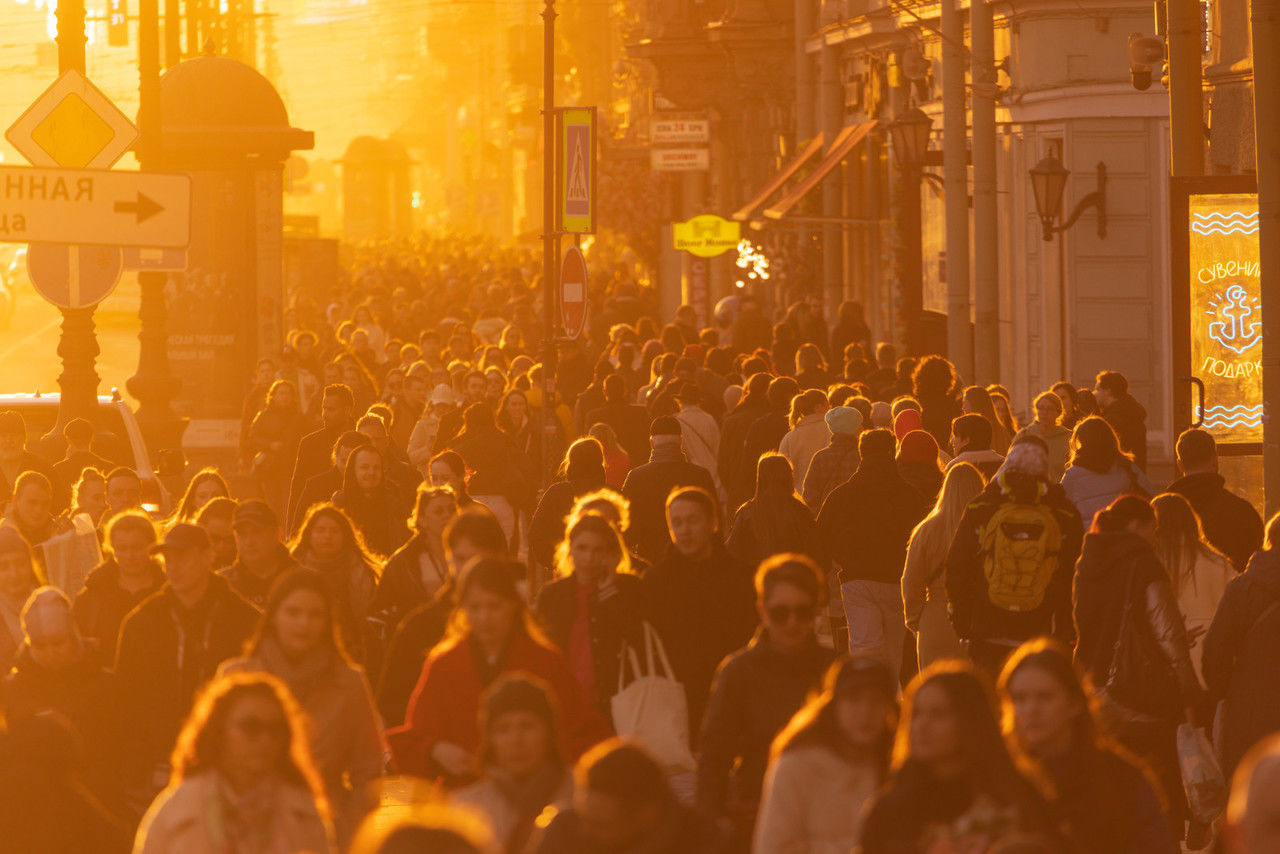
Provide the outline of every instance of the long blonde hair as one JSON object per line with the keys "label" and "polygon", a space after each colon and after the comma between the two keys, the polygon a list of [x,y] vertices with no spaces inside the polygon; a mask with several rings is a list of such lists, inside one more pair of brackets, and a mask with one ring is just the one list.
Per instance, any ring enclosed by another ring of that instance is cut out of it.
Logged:
{"label": "long blonde hair", "polygon": [[947,472],[938,498],[932,510],[914,529],[908,544],[908,554],[917,549],[921,550],[921,557],[932,567],[940,567],[945,560],[953,538],[966,508],[984,489],[985,483],[981,472],[970,463],[957,463]]}
{"label": "long blonde hair", "polygon": [[555,552],[556,578],[566,578],[573,574],[574,569],[570,553],[570,547],[573,539],[582,532],[593,532],[598,534],[612,546],[617,562],[613,570],[615,574],[632,574],[631,560],[622,536],[612,521],[600,513],[588,511],[576,517],[571,523]]}

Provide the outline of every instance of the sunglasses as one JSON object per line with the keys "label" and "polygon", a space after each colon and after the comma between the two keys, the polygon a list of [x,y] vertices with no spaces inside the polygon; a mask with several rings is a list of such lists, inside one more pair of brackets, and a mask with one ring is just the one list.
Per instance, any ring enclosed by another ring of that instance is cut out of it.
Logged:
{"label": "sunglasses", "polygon": [[815,616],[815,607],[811,605],[802,605],[794,606],[779,605],[768,608],[766,612],[771,623],[784,624],[793,619],[798,622],[808,622],[813,620]]}

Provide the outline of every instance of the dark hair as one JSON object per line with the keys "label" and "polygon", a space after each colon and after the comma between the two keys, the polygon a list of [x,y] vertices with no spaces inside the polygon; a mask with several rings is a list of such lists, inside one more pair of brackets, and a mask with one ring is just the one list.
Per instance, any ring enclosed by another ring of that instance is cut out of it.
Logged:
{"label": "dark hair", "polygon": [[321,397],[327,397],[335,399],[349,409],[354,409],[355,405],[353,392],[347,385],[338,383],[325,386]]}
{"label": "dark hair", "polygon": [[479,709],[479,731],[482,739],[477,754],[483,766],[491,765],[493,758],[490,731],[492,724],[499,718],[508,713],[521,711],[533,714],[544,723],[548,731],[549,763],[559,769],[564,763],[558,748],[558,717],[554,692],[545,681],[527,673],[499,675],[482,694]]}
{"label": "dark hair", "polygon": [[227,497],[216,497],[205,504],[197,513],[194,520],[197,525],[204,526],[208,522],[216,519],[233,520],[237,504],[235,500]]}
{"label": "dark hair", "polygon": [[950,362],[941,356],[931,355],[919,362],[912,376],[913,394],[917,399],[935,398],[950,395],[956,383],[956,379],[953,367]]}
{"label": "dark hair", "polygon": [[567,449],[559,471],[570,482],[590,482],[592,489],[605,484],[604,452],[599,440],[593,437],[588,436],[575,440]]}
{"label": "dark hair", "polygon": [[141,478],[135,470],[126,466],[117,466],[106,473],[104,480],[107,484],[120,477],[128,477],[141,483]]}
{"label": "dark hair", "polygon": [[428,481],[422,481],[415,489],[414,507],[409,521],[409,527],[416,531],[418,527],[417,523],[431,501],[437,498],[446,497],[452,502],[456,512],[458,505],[457,496],[451,486],[432,486]]}
{"label": "dark hair", "polygon": [[276,771],[282,779],[309,792],[321,816],[328,818],[329,805],[317,771],[312,762],[304,715],[288,688],[276,677],[260,671],[221,676],[208,683],[200,693],[178,736],[171,758],[170,786],[174,787],[198,773],[218,766],[223,747],[224,735],[233,709],[241,699],[251,697],[267,699],[279,708],[287,728],[286,741]]}
{"label": "dark hair", "polygon": [[475,545],[479,552],[505,558],[508,550],[508,545],[503,529],[492,513],[485,508],[472,506],[461,509],[450,521],[444,530],[444,540],[446,547],[452,552],[461,541],[465,540]]}
{"label": "dark hair", "polygon": [[793,397],[800,393],[798,382],[793,378],[788,376],[774,377],[770,382],[766,395],[770,408],[775,409],[784,409],[788,407]]}
{"label": "dark hair", "polygon": [[715,497],[704,489],[696,486],[680,486],[672,489],[665,502],[666,513],[669,517],[670,508],[676,501],[688,501],[699,505],[713,521],[717,520],[718,512],[718,505]]}
{"label": "dark hair", "polygon": [[361,454],[367,452],[374,454],[379,460],[382,470],[382,478],[379,485],[386,483],[386,461],[381,452],[371,444],[360,446],[352,450],[347,460],[343,475],[342,490],[345,495],[345,500],[351,501],[359,488],[356,478],[356,470],[357,462]]}
{"label": "dark hair", "polygon": [[667,802],[672,796],[663,770],[640,746],[615,738],[599,743],[580,758],[574,773],[575,788],[600,794],[616,799],[627,807],[653,806]]}
{"label": "dark hair", "polygon": [[325,502],[313,506],[307,510],[297,532],[289,545],[289,551],[294,559],[300,561],[306,555],[315,525],[323,518],[331,519],[342,529],[347,548],[376,575],[385,557],[374,553],[368,546],[361,531],[343,509],[330,502]]}
{"label": "dark hair", "polygon": [[94,434],[94,428],[91,422],[83,418],[73,418],[64,426],[63,435],[67,442],[78,445],[90,444]]}
{"label": "dark hair", "polygon": [[786,751],[813,745],[821,745],[836,751],[845,745],[846,739],[836,719],[837,700],[851,698],[866,690],[880,690],[892,706],[894,715],[885,719],[885,728],[876,750],[876,768],[881,780],[888,771],[894,739],[893,719],[897,713],[896,692],[897,680],[880,657],[862,655],[842,658],[834,662],[824,676],[821,692],[813,695],[774,739],[770,754],[775,759]]}
{"label": "dark hair", "polygon": [[[445,450],[436,454],[429,459],[428,466],[429,468],[437,463],[441,463],[449,467],[452,473],[465,484],[466,470],[466,464],[460,454],[452,450]],[[463,496],[459,496],[460,500]]]}
{"label": "dark hair", "polygon": [[957,722],[958,744],[963,766],[961,774],[974,794],[985,794],[1001,805],[1017,805],[1026,809],[1034,819],[1044,820],[1046,813],[1043,798],[1030,780],[1036,779],[1031,769],[1021,768],[1006,746],[996,714],[996,704],[987,677],[971,662],[952,659],[935,662],[919,674],[906,691],[903,702],[903,713],[893,757],[894,774],[888,789],[913,787],[930,776],[920,762],[912,757],[911,722],[919,693],[927,688],[940,690],[945,695]]}
{"label": "dark hair", "polygon": [[1216,452],[1216,443],[1213,437],[1209,432],[1199,428],[1190,428],[1182,433],[1177,439],[1176,448],[1176,456],[1179,463],[1184,469],[1188,467],[1199,468],[1206,466],[1211,462]]}
{"label": "dark hair", "polygon": [[1125,531],[1130,524],[1155,524],[1156,516],[1151,504],[1146,498],[1130,494],[1118,497],[1105,508],[1096,513],[1090,529],[1090,533],[1116,533]]}
{"label": "dark hair", "polygon": [[464,430],[468,433],[484,430],[490,431],[497,428],[493,409],[485,402],[478,402],[467,407],[463,414]]}
{"label": "dark hair", "polygon": [[180,521],[191,521],[201,508],[195,505],[197,488],[206,481],[212,481],[218,485],[222,497],[230,497],[230,489],[225,479],[215,467],[204,467],[191,478],[174,514],[173,519]]}
{"label": "dark hair", "polygon": [[517,586],[517,579],[524,576],[525,568],[519,563],[498,555],[482,555],[475,558],[460,572],[453,598],[454,608],[449,621],[449,637],[456,638],[469,633],[470,629],[466,621],[464,603],[472,591],[481,590],[513,605],[516,609],[516,631],[522,630],[537,643],[546,646],[546,642]]}
{"label": "dark hair", "polygon": [[354,430],[349,430],[340,434],[333,444],[330,457],[332,463],[336,465],[341,449],[350,450],[372,444],[372,440],[365,434]]}
{"label": "dark hair", "polygon": [[307,590],[315,593],[323,599],[328,625],[322,639],[343,662],[350,664],[351,660],[347,655],[340,636],[337,609],[332,586],[336,582],[345,586],[347,579],[333,580],[327,579],[323,573],[314,569],[297,566],[282,573],[272,586],[254,632],[245,646],[245,657],[256,658],[266,638],[276,639],[274,619],[283,602],[296,592]]}
{"label": "dark hair", "polygon": [[1096,387],[1101,388],[1117,398],[1124,396],[1128,392],[1129,384],[1125,376],[1117,371],[1103,371],[1097,374],[1095,382]]}
{"label": "dark hair", "polygon": [[609,404],[626,402],[626,384],[622,375],[618,373],[612,373],[604,378],[602,386],[603,394],[605,401]]}
{"label": "dark hair", "polygon": [[789,584],[801,590],[819,606],[824,605],[826,600],[826,587],[822,571],[810,557],[795,553],[774,554],[761,563],[753,578],[757,597],[763,603],[778,584]]}
{"label": "dark hair", "polygon": [[951,429],[954,436],[969,440],[966,451],[989,450],[992,442],[992,423],[984,416],[977,413],[968,413],[957,417],[952,420]]}
{"label": "dark hair", "polygon": [[52,496],[52,484],[48,477],[39,471],[31,470],[26,470],[19,475],[13,486],[12,497],[16,499],[24,490],[31,486],[38,486]]}
{"label": "dark hair", "polygon": [[1006,662],[998,678],[998,691],[1002,704],[1005,731],[1014,747],[1025,753],[1025,749],[1017,742],[1014,711],[1009,692],[1009,683],[1025,668],[1039,669],[1049,675],[1072,699],[1080,704],[1081,710],[1074,722],[1071,752],[1095,749],[1098,744],[1098,729],[1093,714],[1092,691],[1088,686],[1088,677],[1075,668],[1070,651],[1058,641],[1045,637],[1024,642]]}
{"label": "dark hair", "polygon": [[744,384],[744,394],[741,402],[751,398],[763,396],[767,397],[768,389],[773,378],[771,374],[761,371],[762,372],[751,373]]}
{"label": "dark hair", "polygon": [[1065,381],[1060,381],[1051,385],[1050,390],[1061,399],[1062,395],[1061,392],[1065,391],[1067,399],[1071,402],[1074,407],[1078,399],[1078,391],[1072,383]]}
{"label": "dark hair", "polygon": [[1088,416],[1076,424],[1071,439],[1072,453],[1069,465],[1078,466],[1102,474],[1108,472],[1123,461],[1127,461],[1128,457],[1121,452],[1118,440],[1112,426],[1099,416]]}
{"label": "dark hair", "polygon": [[864,461],[871,460],[893,462],[896,450],[896,439],[894,434],[891,430],[884,428],[875,428],[861,432],[859,438],[858,445],[860,457]]}

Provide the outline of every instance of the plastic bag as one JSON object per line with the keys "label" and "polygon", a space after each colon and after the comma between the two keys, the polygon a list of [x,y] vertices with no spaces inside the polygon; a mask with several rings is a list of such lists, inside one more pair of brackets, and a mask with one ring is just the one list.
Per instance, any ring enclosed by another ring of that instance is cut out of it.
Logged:
{"label": "plastic bag", "polygon": [[58,588],[73,600],[82,587],[86,576],[102,561],[102,554],[96,532],[92,522],[86,514],[80,514],[72,519],[72,529],[49,539],[39,546],[42,550],[49,583]]}
{"label": "plastic bag", "polygon": [[1178,727],[1177,734],[1178,759],[1184,788],[1191,814],[1199,822],[1210,823],[1220,816],[1227,804],[1228,790],[1222,771],[1208,739],[1200,729],[1189,723],[1183,723]]}
{"label": "plastic bag", "polygon": [[[643,624],[645,651],[645,668],[641,666],[635,650],[628,646],[623,652],[619,675],[618,691],[611,700],[611,711],[616,733],[620,736],[632,739],[644,746],[668,775],[692,772],[697,767],[690,746],[687,700],[683,685],[675,678],[661,641],[654,629],[647,622]],[[636,678],[623,688],[628,662]]]}

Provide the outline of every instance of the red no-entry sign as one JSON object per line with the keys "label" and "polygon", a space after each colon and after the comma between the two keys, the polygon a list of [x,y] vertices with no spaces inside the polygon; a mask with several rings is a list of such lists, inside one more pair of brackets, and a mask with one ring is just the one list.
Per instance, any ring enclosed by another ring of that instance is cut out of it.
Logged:
{"label": "red no-entry sign", "polygon": [[123,269],[121,250],[115,247],[103,246],[71,246],[59,244],[31,244],[28,249],[27,266],[28,275],[35,290],[49,302],[61,308],[74,309],[95,305],[113,292]]}
{"label": "red no-entry sign", "polygon": [[586,315],[587,281],[587,270],[584,257],[578,247],[570,246],[564,255],[560,270],[560,291],[561,317],[564,334],[567,338],[574,339],[579,337],[584,328]]}

